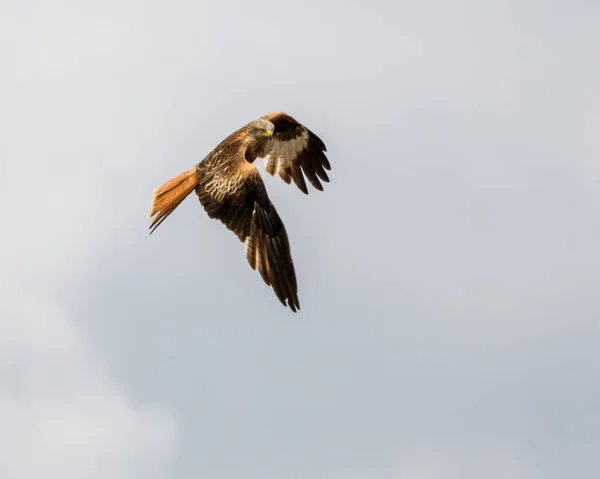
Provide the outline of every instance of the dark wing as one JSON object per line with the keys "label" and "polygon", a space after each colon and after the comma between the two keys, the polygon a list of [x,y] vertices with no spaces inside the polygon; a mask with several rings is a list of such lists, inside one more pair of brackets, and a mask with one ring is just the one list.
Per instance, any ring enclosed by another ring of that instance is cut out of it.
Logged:
{"label": "dark wing", "polygon": [[245,244],[246,256],[251,267],[258,270],[266,284],[272,287],[279,300],[295,312],[300,308],[297,292],[297,283],[287,234],[284,226],[275,208],[268,197],[264,184],[256,167],[244,160],[235,160],[224,164],[212,166],[207,165],[203,168],[202,163],[198,166],[203,176],[195,190],[202,205],[210,218],[218,219]]}
{"label": "dark wing", "polygon": [[304,126],[285,113],[275,112],[263,116],[274,124],[275,129],[265,157],[265,168],[270,175],[279,174],[286,183],[290,184],[292,179],[302,192],[308,193],[304,175],[317,190],[323,190],[320,180],[330,182],[325,170],[330,170],[331,166],[325,154],[327,150],[322,140]]}

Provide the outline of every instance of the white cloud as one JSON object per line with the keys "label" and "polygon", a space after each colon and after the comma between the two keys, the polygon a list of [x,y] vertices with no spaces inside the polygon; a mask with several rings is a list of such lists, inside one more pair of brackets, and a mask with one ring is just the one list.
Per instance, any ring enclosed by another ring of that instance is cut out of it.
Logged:
{"label": "white cloud", "polygon": [[[72,288],[89,268],[98,250],[108,241],[106,220],[112,214],[104,209],[106,190],[102,181],[105,171],[96,165],[117,164],[119,160],[110,149],[115,140],[94,145],[93,133],[103,130],[106,119],[114,113],[100,110],[99,105],[111,104],[110,99],[90,97],[88,82],[108,82],[118,70],[100,67],[123,42],[120,28],[102,29],[106,22],[78,20],[54,7],[47,12],[34,8],[14,9],[19,21],[4,22],[15,50],[5,52],[11,65],[1,96],[9,114],[0,117],[0,126],[11,131],[0,144],[1,203],[4,209],[0,256],[0,425],[0,476],[4,479],[33,479],[41,477],[72,479],[159,477],[177,451],[177,421],[171,411],[134,400],[127,389],[115,382],[99,349],[91,342],[72,308]],[[86,111],[95,111],[84,122]]]}
{"label": "white cloud", "polygon": [[176,450],[176,425],[170,412],[138,404],[127,396],[110,378],[83,335],[60,307],[32,296],[21,296],[17,293],[10,298],[4,298],[0,310],[0,401],[0,451],[0,476],[7,479],[32,479],[41,477],[72,478],[155,478]]}

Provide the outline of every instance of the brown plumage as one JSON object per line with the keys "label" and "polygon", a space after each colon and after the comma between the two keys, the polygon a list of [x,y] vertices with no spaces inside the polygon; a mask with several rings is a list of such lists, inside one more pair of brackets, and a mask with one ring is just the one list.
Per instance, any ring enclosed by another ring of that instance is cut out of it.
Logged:
{"label": "brown plumage", "polygon": [[320,181],[330,181],[325,171],[332,169],[325,155],[326,147],[316,135],[285,113],[273,112],[247,124],[226,138],[198,164],[155,189],[149,218],[153,218],[150,228],[152,233],[194,189],[209,218],[218,219],[245,244],[246,256],[251,267],[258,270],[266,284],[272,287],[279,300],[295,312],[300,308],[294,267],[287,234],[284,225],[270,200],[257,168],[252,163],[258,158],[265,158],[265,168],[270,175],[278,174],[288,185],[293,180],[300,190],[308,194],[304,176],[318,190],[324,190]]}

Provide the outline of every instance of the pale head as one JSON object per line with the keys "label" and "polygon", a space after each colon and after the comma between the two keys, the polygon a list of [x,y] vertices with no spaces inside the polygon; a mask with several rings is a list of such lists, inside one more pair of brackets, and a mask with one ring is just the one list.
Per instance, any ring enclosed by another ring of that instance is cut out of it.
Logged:
{"label": "pale head", "polygon": [[248,128],[251,134],[258,138],[260,137],[269,138],[272,136],[274,130],[274,126],[272,122],[263,118],[258,119],[253,121],[248,124]]}

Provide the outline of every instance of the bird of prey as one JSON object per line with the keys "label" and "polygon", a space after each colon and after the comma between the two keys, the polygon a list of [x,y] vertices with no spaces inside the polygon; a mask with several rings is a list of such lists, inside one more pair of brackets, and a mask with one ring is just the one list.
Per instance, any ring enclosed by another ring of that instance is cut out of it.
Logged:
{"label": "bird of prey", "polygon": [[331,169],[323,141],[306,127],[284,112],[272,112],[247,124],[227,137],[198,164],[168,181],[155,189],[149,218],[154,218],[149,228],[153,232],[194,189],[209,218],[218,219],[244,243],[247,260],[253,269],[257,269],[267,285],[271,286],[281,303],[295,312],[300,309],[295,272],[288,238],[285,227],[269,197],[258,170],[253,163],[258,158],[265,158],[265,170],[272,175],[278,174],[288,185],[293,181],[302,192],[308,194],[305,178],[318,190],[323,191],[321,181],[329,182],[326,171]]}

